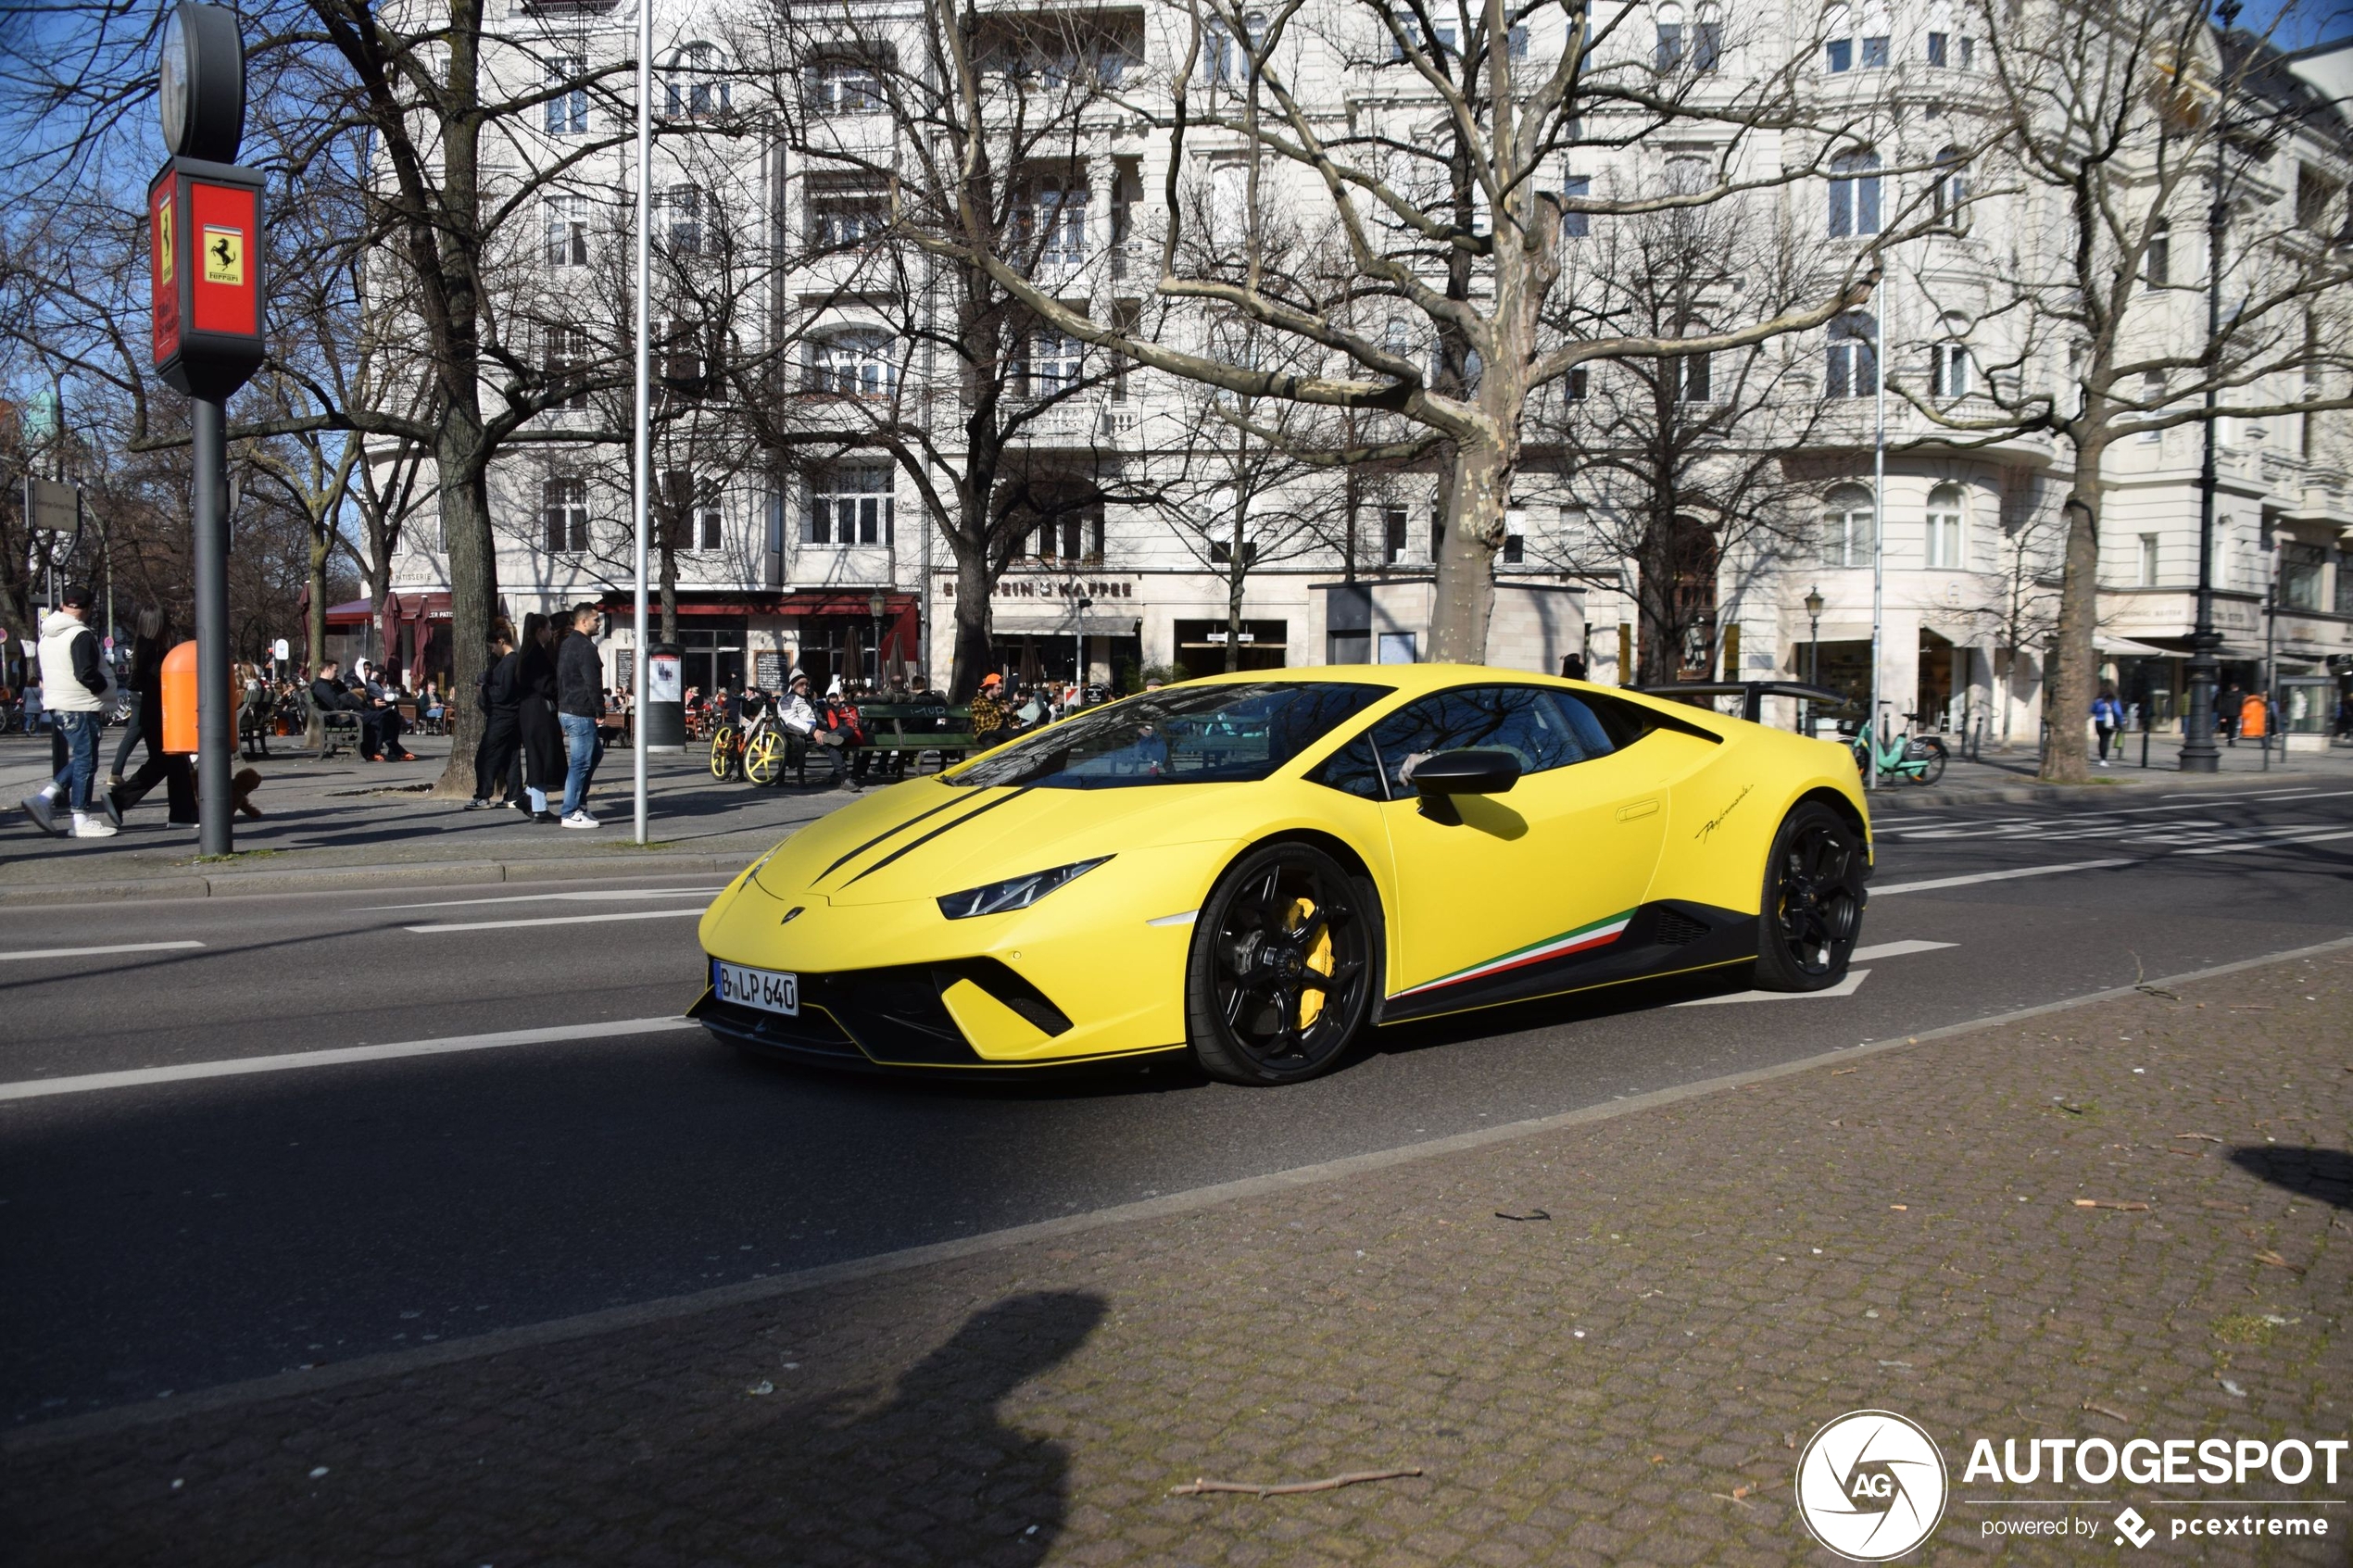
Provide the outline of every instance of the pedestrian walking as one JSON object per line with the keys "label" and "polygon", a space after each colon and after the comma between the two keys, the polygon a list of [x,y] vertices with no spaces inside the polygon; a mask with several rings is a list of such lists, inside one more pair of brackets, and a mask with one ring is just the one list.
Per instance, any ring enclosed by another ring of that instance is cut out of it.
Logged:
{"label": "pedestrian walking", "polygon": [[[43,702],[63,741],[66,758],[50,783],[21,804],[43,831],[61,837],[99,838],[113,836],[117,830],[103,818],[91,815],[91,789],[97,771],[99,742],[104,720],[117,691],[112,667],[104,656],[95,632],[85,623],[94,596],[85,584],[68,586],[57,608],[43,617],[38,648]],[[56,810],[61,798],[69,806],[70,827],[60,825]]]}
{"label": "pedestrian walking", "polygon": [[2122,722],[2122,709],[2113,685],[2104,683],[2092,706],[2092,716],[2097,738],[2098,760],[2106,762]]}
{"label": "pedestrian walking", "polygon": [[2226,736],[2228,745],[2234,747],[2237,741],[2237,729],[2245,696],[2237,683],[2233,682],[2224,687],[2216,708],[2215,720],[2218,731]]}
{"label": "pedestrian walking", "polygon": [[477,700],[485,721],[475,760],[476,784],[469,810],[492,806],[494,791],[503,789],[500,804],[519,804],[523,797],[518,777],[520,735],[520,692],[515,684],[520,659],[515,650],[512,629],[502,620],[492,630],[486,667],[478,684]]}
{"label": "pedestrian walking", "polygon": [[[109,771],[109,792],[123,785],[128,764],[135,747],[146,737],[146,727],[142,718],[148,702],[139,678],[139,647],[157,641],[161,635],[162,611],[154,606],[141,609],[134,621],[132,665],[123,734],[118,746]],[[150,741],[147,747],[151,763],[160,753],[160,743]],[[116,816],[109,798],[109,818]]]}
{"label": "pedestrian walking", "polygon": [[131,671],[134,735],[127,737],[119,758],[127,757],[132,739],[145,741],[147,758],[135,773],[110,785],[101,801],[111,825],[121,828],[125,812],[133,808],[160,782],[167,784],[168,822],[173,826],[195,826],[199,822],[194,770],[187,756],[165,753],[163,736],[162,664],[170,645],[170,629],[160,608],[142,609],[135,625]]}
{"label": "pedestrian walking", "polygon": [[558,684],[553,646],[556,627],[548,615],[535,613],[526,615],[515,677],[519,694],[518,724],[529,814],[534,822],[557,823],[561,819],[547,808],[551,795],[560,799],[567,770],[561,729],[557,717]]}
{"label": "pedestrian walking", "polygon": [[583,601],[572,608],[569,629],[559,645],[557,661],[558,717],[563,734],[567,764],[560,819],[567,829],[594,829],[599,822],[585,809],[586,797],[606,747],[598,724],[603,713],[602,662],[595,641],[602,613],[593,602]]}

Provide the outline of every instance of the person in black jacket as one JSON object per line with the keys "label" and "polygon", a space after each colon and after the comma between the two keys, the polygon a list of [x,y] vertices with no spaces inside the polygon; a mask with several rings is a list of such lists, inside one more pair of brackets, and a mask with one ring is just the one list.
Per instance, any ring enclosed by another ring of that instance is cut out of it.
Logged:
{"label": "person in black jacket", "polygon": [[526,615],[516,678],[520,698],[518,719],[530,813],[533,821],[554,824],[561,820],[547,809],[550,796],[560,795],[567,770],[561,731],[557,720],[558,682],[553,649],[555,628],[549,617],[536,613]]}
{"label": "person in black jacket", "polygon": [[120,829],[124,812],[135,806],[160,781],[167,784],[168,820],[174,827],[197,825],[198,812],[194,771],[188,756],[165,753],[163,744],[162,663],[171,641],[169,625],[161,609],[151,608],[140,613],[133,640],[130,683],[137,697],[132,712],[136,736],[146,744],[147,758],[135,773],[112,786],[101,799],[106,815]]}
{"label": "person in black jacket", "polygon": [[478,696],[486,723],[476,753],[476,789],[467,809],[490,807],[494,788],[505,784],[503,803],[521,805],[521,784],[515,775],[518,763],[520,693],[514,684],[519,665],[510,627],[501,620],[493,628],[485,670],[478,686]]}
{"label": "person in black jacket", "polygon": [[585,809],[586,795],[605,748],[598,729],[602,711],[602,661],[595,641],[602,615],[594,602],[583,601],[572,608],[568,630],[559,642],[557,655],[557,715],[563,735],[568,763],[560,821],[565,828],[592,829],[599,824]]}

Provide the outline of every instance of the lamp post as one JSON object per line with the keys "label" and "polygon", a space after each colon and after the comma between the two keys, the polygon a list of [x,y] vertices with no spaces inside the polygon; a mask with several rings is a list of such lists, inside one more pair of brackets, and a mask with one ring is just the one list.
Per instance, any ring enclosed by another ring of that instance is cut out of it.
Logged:
{"label": "lamp post", "polygon": [[868,606],[873,624],[872,645],[875,668],[873,689],[880,690],[883,659],[882,646],[882,621],[887,607],[887,596],[879,589],[869,596]]}
{"label": "lamp post", "polygon": [[[1804,602],[1809,617],[1809,651],[1807,673],[1808,684],[1818,685],[1818,622],[1825,602],[1817,586],[1810,590]],[[1801,721],[1811,719],[1810,701],[1800,704]]]}
{"label": "lamp post", "polygon": [[[2200,475],[2200,525],[2196,613],[2191,643],[2184,739],[2179,759],[2180,771],[2212,773],[2219,770],[2219,752],[2215,745],[2214,693],[2219,681],[2219,635],[2214,625],[2214,520],[2218,485],[2219,343],[2221,315],[2223,246],[2227,216],[2225,188],[2227,141],[2228,75],[2224,69],[2218,83],[2213,186],[2208,215],[2207,387],[2204,396],[2203,445]],[[2233,27],[2241,7],[2237,0],[2220,0],[2215,9],[2223,36]]]}
{"label": "lamp post", "polygon": [[638,0],[635,125],[635,283],[632,497],[633,608],[632,692],[636,712],[633,746],[633,840],[642,846],[648,841],[648,783],[647,733],[649,661],[648,569],[650,497],[650,232],[651,215],[652,0]]}

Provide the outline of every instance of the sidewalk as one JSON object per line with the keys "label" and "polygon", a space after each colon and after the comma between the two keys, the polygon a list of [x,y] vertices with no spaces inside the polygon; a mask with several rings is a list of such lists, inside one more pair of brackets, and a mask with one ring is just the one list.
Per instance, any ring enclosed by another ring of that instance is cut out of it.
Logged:
{"label": "sidewalk", "polygon": [[712,779],[699,752],[649,755],[649,845],[634,844],[631,752],[613,748],[602,763],[588,808],[603,824],[592,833],[531,822],[509,809],[466,810],[462,802],[426,798],[447,757],[446,738],[414,736],[415,763],[371,763],[346,754],[323,762],[289,755],[254,763],[265,780],[254,797],[266,815],[235,822],[235,859],[225,864],[198,862],[195,829],[169,827],[160,786],[129,814],[123,833],[107,840],[61,840],[38,832],[17,803],[45,778],[46,740],[0,737],[0,905],[120,897],[201,897],[321,886],[391,876],[409,884],[546,877],[733,872],[790,831],[851,797],[816,784],[762,788]]}
{"label": "sidewalk", "polygon": [[2014,750],[1989,750],[1975,761],[1953,756],[1940,783],[1932,787],[1894,783],[1875,790],[1876,803],[1903,808],[1957,806],[1980,803],[2098,800],[2109,792],[2150,789],[2162,793],[2207,789],[2294,788],[2320,781],[2353,786],[2353,746],[2333,746],[2324,751],[2284,754],[2274,747],[2266,770],[2262,752],[2254,744],[2221,747],[2219,772],[2208,775],[2183,774],[2179,769],[2180,735],[2152,735],[2146,768],[2142,767],[2141,737],[2136,734],[2108,763],[2093,763],[2094,784],[2079,786],[2044,784],[2037,780],[2040,758],[2031,746]]}
{"label": "sidewalk", "polygon": [[[1795,1517],[1792,1477],[1809,1435],[1846,1411],[1888,1408],[1921,1424],[1943,1451],[1953,1499],[1922,1559],[2070,1562],[2135,1556],[2109,1526],[2125,1500],[2160,1530],[2217,1514],[2188,1500],[2353,1499],[2353,1464],[2336,1485],[2034,1487],[1962,1477],[1976,1438],[2345,1438],[2353,1361],[2341,1322],[2353,1281],[2353,947],[2196,980],[1540,1123],[1053,1224],[815,1279],[789,1279],[363,1367],[293,1374],[268,1388],[11,1435],[0,1499],[25,1563],[1495,1564],[1828,1562]],[[2330,1520],[2330,1538],[2170,1548],[2173,1560],[2344,1562],[2353,1508],[2297,1508]],[[1407,1467],[1421,1474],[1298,1497],[1172,1496],[1196,1477],[1277,1483]],[[1993,1520],[2080,1518],[2073,1540],[1989,1538]],[[1965,1500],[2067,1497],[2100,1501],[2027,1511]]]}

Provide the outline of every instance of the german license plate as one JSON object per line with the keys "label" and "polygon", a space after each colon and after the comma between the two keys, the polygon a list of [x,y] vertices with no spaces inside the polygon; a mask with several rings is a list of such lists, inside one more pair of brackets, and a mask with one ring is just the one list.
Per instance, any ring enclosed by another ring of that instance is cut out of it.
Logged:
{"label": "german license plate", "polygon": [[798,977],[795,973],[773,972],[713,960],[713,986],[720,1000],[790,1016],[798,1015]]}

